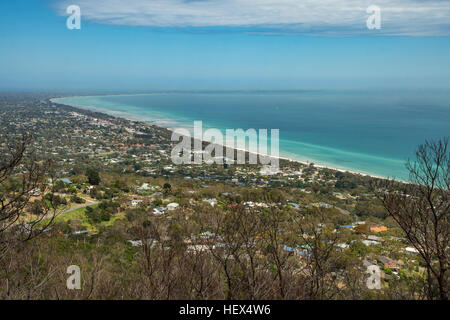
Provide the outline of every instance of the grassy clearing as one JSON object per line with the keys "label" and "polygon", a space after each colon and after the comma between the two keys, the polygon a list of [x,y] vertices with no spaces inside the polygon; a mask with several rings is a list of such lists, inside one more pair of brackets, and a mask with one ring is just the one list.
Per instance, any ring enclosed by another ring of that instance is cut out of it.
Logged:
{"label": "grassy clearing", "polygon": [[[114,222],[120,219],[125,219],[125,213],[119,213],[115,215],[108,221],[102,222],[98,224],[91,224],[86,216],[86,208],[88,207],[83,207],[67,213],[62,214],[55,218],[55,222],[60,222],[75,221],[79,221],[82,226],[92,234],[98,233],[98,228],[102,226],[108,227],[114,224]],[[95,208],[98,207],[98,203],[89,207]]]}

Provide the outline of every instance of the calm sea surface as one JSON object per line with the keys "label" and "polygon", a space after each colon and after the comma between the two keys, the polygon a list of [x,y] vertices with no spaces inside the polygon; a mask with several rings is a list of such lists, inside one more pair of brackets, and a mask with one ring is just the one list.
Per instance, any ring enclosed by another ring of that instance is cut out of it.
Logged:
{"label": "calm sea surface", "polygon": [[178,127],[193,127],[193,120],[202,120],[204,127],[214,127],[222,129],[280,129],[280,155],[327,166],[383,176],[407,180],[407,174],[404,164],[408,157],[412,158],[418,145],[428,139],[450,136],[450,92],[441,90],[403,91],[329,91],[281,92],[179,93],[61,98],[54,101],[61,103],[103,112],[136,120],[145,121],[171,128]]}

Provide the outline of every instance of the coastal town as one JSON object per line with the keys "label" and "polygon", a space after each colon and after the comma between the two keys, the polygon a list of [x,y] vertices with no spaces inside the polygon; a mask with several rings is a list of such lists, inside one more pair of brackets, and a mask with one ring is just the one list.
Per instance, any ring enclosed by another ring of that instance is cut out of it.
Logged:
{"label": "coastal town", "polygon": [[[425,278],[425,264],[400,227],[383,206],[379,196],[385,192],[382,179],[282,159],[278,170],[262,165],[210,165],[197,163],[174,165],[170,157],[174,144],[169,130],[150,124],[128,120],[51,102],[51,95],[9,95],[0,97],[0,151],[6,155],[13,142],[25,133],[31,133],[33,138],[30,148],[39,164],[52,163],[42,188],[33,191],[26,208],[27,216],[41,216],[41,225],[51,220],[52,224],[39,241],[62,252],[62,247],[72,248],[77,264],[84,265],[94,277],[94,272],[102,270],[123,287],[137,273],[145,274],[145,283],[160,283],[150,292],[131,284],[122,293],[125,297],[222,299],[227,298],[264,299],[268,298],[305,299],[419,299],[424,293],[419,289]],[[97,297],[113,296],[114,288],[105,289],[106,283],[99,283],[87,283]],[[379,267],[379,278],[372,287],[367,285],[371,266]],[[45,205],[50,200],[56,204],[53,216],[46,216]],[[61,258],[51,262],[39,257],[48,270]],[[52,299],[53,292],[32,292]],[[6,298],[8,294],[0,287],[0,297]],[[166,281],[184,284],[176,288]],[[20,223],[27,226],[25,217]],[[188,274],[183,278],[182,269]],[[60,255],[67,258],[69,252]]]}

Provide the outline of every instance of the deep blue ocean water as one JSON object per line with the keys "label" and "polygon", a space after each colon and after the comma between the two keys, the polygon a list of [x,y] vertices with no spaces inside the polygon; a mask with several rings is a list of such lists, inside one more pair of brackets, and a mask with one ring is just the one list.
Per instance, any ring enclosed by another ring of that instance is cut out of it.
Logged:
{"label": "deep blue ocean water", "polygon": [[136,120],[145,121],[171,128],[178,127],[192,127],[195,120],[202,120],[204,127],[214,127],[222,129],[280,129],[280,155],[331,167],[406,180],[408,176],[404,165],[406,160],[413,157],[417,146],[426,140],[450,135],[450,92],[441,90],[371,90],[369,91],[312,91],[278,92],[178,93],[134,95],[76,97],[57,99],[56,102],[103,112]]}

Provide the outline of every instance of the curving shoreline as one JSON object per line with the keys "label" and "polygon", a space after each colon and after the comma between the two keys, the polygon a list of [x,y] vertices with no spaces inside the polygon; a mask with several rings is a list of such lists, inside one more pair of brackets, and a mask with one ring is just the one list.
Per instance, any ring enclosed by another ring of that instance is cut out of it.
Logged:
{"label": "curving shoreline", "polygon": [[[131,121],[141,122],[146,124],[150,124],[171,131],[173,131],[176,127],[178,123],[174,120],[170,119],[164,119],[144,120],[138,116],[134,117],[133,115],[128,114],[118,111],[113,111],[105,108],[101,108],[93,105],[89,106],[73,105],[63,102],[56,101],[62,99],[96,97],[121,96],[153,95],[163,95],[168,93],[142,93],[140,94],[120,94],[98,95],[74,96],[52,98],[48,100],[54,103],[64,105],[74,108],[95,112],[102,113],[106,115]],[[308,167],[312,162],[316,168],[327,169],[342,172],[346,172],[357,175],[367,176],[379,179],[392,179],[392,178],[362,171],[354,170],[321,163],[316,161],[318,160],[300,159],[290,156],[280,156],[277,159],[299,163]],[[235,150],[250,152],[247,150],[234,147]],[[392,180],[408,183],[406,181],[396,178]],[[168,124],[172,124],[172,126],[165,126]],[[217,144],[225,147],[223,144]],[[255,154],[261,155],[259,152]],[[203,142],[209,142],[208,140]]]}

